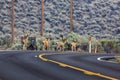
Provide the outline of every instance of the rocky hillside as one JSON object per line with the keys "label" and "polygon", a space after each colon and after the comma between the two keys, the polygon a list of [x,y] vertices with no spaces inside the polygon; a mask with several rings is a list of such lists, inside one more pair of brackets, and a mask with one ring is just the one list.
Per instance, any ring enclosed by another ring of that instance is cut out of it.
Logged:
{"label": "rocky hillside", "polygon": [[[98,38],[105,38],[103,37],[112,38],[119,38],[120,36],[120,0],[73,0],[73,31],[80,34],[81,35],[86,35],[84,34],[92,35]],[[24,31],[30,33],[30,32],[35,35],[39,34],[39,32],[41,25],[41,0],[15,0],[15,34],[16,38],[20,38],[18,37],[24,34],[23,33]],[[67,35],[69,31],[70,25],[70,0],[45,0],[45,34],[48,35],[52,35],[52,37],[58,37],[61,35]],[[11,0],[0,0],[0,36],[10,36],[11,32]]]}

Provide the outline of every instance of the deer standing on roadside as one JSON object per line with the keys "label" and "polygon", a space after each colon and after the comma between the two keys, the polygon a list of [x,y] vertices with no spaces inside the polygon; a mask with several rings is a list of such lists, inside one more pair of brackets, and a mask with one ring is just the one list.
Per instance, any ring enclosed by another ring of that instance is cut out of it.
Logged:
{"label": "deer standing on roadside", "polygon": [[23,50],[26,50],[27,49],[28,41],[28,35],[27,35],[23,37],[22,40],[23,46]]}
{"label": "deer standing on roadside", "polygon": [[76,51],[76,47],[77,43],[74,41],[70,43],[71,45],[71,49],[72,51]]}
{"label": "deer standing on roadside", "polygon": [[49,50],[49,39],[48,38],[46,39],[42,42],[43,44],[43,50]]}

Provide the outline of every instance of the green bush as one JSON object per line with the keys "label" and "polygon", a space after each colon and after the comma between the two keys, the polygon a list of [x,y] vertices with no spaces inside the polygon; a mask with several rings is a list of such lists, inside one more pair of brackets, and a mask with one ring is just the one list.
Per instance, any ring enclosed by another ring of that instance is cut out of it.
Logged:
{"label": "green bush", "polygon": [[[89,45],[89,37],[91,36],[87,35],[83,35],[85,36],[81,36],[80,40],[82,45],[83,44],[86,43],[84,44],[88,43]],[[94,37],[92,37],[92,46],[96,45],[96,38]],[[100,45],[100,43],[97,44]]]}
{"label": "green bush", "polygon": [[120,42],[117,40],[113,40],[103,39],[105,40],[101,40],[101,43],[104,48],[107,48],[110,53],[119,53],[120,51]]}
{"label": "green bush", "polygon": [[20,43],[16,43],[12,45],[11,49],[14,50],[22,50],[22,44]]}
{"label": "green bush", "polygon": [[114,48],[111,50],[116,53],[120,53],[120,42],[116,42],[116,44],[114,44]]}
{"label": "green bush", "polygon": [[99,42],[97,45],[98,50],[97,48],[98,52],[99,53],[103,53],[104,52],[104,48],[103,48],[101,43]]}
{"label": "green bush", "polygon": [[80,40],[81,42],[81,44],[88,43],[89,41],[89,40],[88,36],[81,36]]}
{"label": "green bush", "polygon": [[8,45],[6,46],[9,47],[11,42],[11,41],[10,37],[2,37],[0,40],[0,46]]}
{"label": "green bush", "polygon": [[79,45],[81,40],[80,39],[80,35],[76,33],[72,32],[68,34],[67,39],[68,43],[72,43],[70,42],[75,41],[76,41]]}
{"label": "green bush", "polygon": [[53,51],[55,51],[56,46],[56,42],[59,40],[52,40],[50,41],[51,45],[50,43],[50,49]]}
{"label": "green bush", "polygon": [[42,41],[46,39],[45,37],[39,37],[41,38],[36,38],[36,45],[38,50],[42,49]]}
{"label": "green bush", "polygon": [[2,39],[0,39],[0,45],[3,46],[4,44],[4,40]]}
{"label": "green bush", "polygon": [[[103,48],[101,42],[94,37],[92,37],[92,43],[91,41],[92,49],[93,54],[95,51],[96,46],[97,48],[97,53],[102,53],[104,49]],[[88,52],[89,44],[89,40],[90,36],[88,35],[84,35],[83,37],[82,35],[80,39],[81,43],[81,47],[83,50]]]}

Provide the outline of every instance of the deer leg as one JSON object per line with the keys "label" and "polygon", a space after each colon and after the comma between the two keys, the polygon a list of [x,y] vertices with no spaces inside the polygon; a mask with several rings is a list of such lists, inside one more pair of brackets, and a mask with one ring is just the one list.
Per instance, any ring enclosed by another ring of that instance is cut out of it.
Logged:
{"label": "deer leg", "polygon": [[45,46],[43,44],[42,50],[44,51],[45,50]]}
{"label": "deer leg", "polygon": [[62,50],[64,51],[64,45]]}
{"label": "deer leg", "polygon": [[73,52],[73,46],[71,47],[72,49]]}
{"label": "deer leg", "polygon": [[47,50],[49,50],[49,46],[47,46]]}
{"label": "deer leg", "polygon": [[60,45],[60,52],[62,48]]}
{"label": "deer leg", "polygon": [[76,52],[76,47],[74,45],[74,49]]}
{"label": "deer leg", "polygon": [[59,47],[60,46],[57,46],[56,50],[57,48],[57,52]]}

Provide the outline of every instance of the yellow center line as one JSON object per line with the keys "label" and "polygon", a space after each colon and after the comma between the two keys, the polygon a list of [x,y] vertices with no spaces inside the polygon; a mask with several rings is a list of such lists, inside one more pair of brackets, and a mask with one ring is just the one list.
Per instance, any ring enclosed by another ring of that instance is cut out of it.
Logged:
{"label": "yellow center line", "polygon": [[63,67],[66,67],[71,68],[78,71],[82,72],[88,75],[91,75],[92,77],[92,75],[101,77],[106,79],[113,80],[117,80],[119,79],[108,76],[98,73],[97,73],[83,69],[72,66],[61,62],[55,61],[50,59],[44,58],[44,56],[55,55],[53,54],[40,54],[39,57],[41,60],[51,62],[59,65]]}

